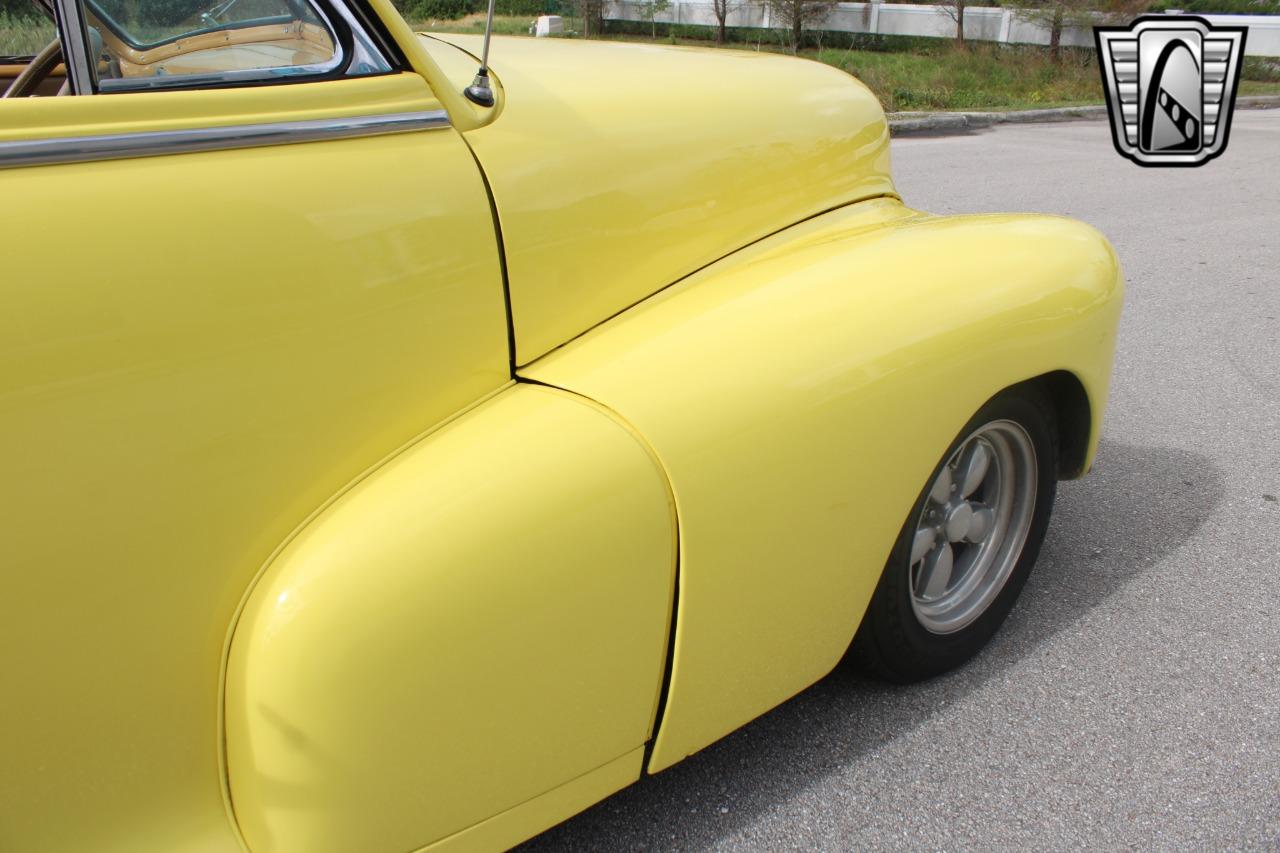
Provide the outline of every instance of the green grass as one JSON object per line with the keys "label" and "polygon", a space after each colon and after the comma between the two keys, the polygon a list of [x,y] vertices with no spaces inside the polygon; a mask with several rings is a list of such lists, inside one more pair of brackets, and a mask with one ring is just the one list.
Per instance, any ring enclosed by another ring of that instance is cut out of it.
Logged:
{"label": "green grass", "polygon": [[1075,54],[1065,55],[1061,63],[1054,64],[1042,50],[975,44],[962,51],[951,46],[926,53],[891,53],[828,49],[817,52],[815,58],[849,72],[864,82],[879,98],[886,111],[941,110],[994,110],[1035,108],[1102,103],[1103,95],[1097,65]]}
{"label": "green grass", "polygon": [[16,17],[0,12],[0,56],[32,56],[48,44],[54,36],[55,30],[52,22],[42,18],[28,17]]}
{"label": "green grass", "polygon": [[1262,81],[1242,80],[1239,85],[1238,95],[1280,95],[1280,82],[1274,81]]}
{"label": "green grass", "polygon": [[[407,19],[410,27],[416,31],[430,32],[474,34],[484,34],[485,14],[476,13],[457,20],[440,20],[436,21]],[[533,25],[534,16],[494,16],[494,33],[498,35],[528,35],[528,28]],[[565,26],[568,31],[571,19],[565,18]]]}

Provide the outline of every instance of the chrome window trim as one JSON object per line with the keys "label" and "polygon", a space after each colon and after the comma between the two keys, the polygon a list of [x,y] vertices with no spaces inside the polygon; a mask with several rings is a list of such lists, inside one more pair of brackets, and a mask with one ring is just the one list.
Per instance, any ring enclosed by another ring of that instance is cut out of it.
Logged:
{"label": "chrome window trim", "polygon": [[451,125],[447,113],[442,110],[428,111],[176,130],[0,142],[0,168],[136,158],[229,149],[291,144],[447,128]]}
{"label": "chrome window trim", "polygon": [[328,4],[347,27],[352,39],[352,57],[344,72],[346,76],[362,76],[372,74],[388,73],[395,70],[391,59],[379,50],[373,38],[363,24],[343,0],[329,0]]}

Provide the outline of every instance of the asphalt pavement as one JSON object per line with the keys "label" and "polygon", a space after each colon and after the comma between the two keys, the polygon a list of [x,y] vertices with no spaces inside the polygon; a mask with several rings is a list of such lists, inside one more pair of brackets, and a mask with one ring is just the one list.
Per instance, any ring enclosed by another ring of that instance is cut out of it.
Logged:
{"label": "asphalt pavement", "polygon": [[1110,405],[1096,470],[1082,481],[1062,484],[1046,547],[1020,602],[996,640],[967,668],[906,689],[876,684],[841,671],[680,765],[631,787],[532,841],[531,850],[699,850],[1280,849],[1280,111],[1236,113],[1227,153],[1199,169],[1143,169],[1115,154],[1105,122],[1001,126],[972,135],[894,140],[894,169],[902,196],[914,207],[939,213],[1034,211],[1069,215],[1092,223],[1112,239],[1124,264],[1128,286]]}

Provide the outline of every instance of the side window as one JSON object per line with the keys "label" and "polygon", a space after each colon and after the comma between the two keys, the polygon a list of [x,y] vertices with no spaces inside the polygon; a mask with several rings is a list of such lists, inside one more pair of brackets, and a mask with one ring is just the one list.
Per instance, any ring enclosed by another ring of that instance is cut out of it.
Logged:
{"label": "side window", "polygon": [[87,32],[87,52],[97,61],[90,63],[98,91],[107,92],[157,88],[220,86],[247,82],[382,73],[392,69],[356,24],[339,10],[312,0],[83,0],[80,9]]}
{"label": "side window", "polygon": [[[52,10],[30,0],[0,0],[0,97],[3,97],[13,83],[31,63],[58,38]],[[65,78],[58,54],[48,58],[48,71],[32,90],[38,89],[40,95],[54,95],[61,87]]]}

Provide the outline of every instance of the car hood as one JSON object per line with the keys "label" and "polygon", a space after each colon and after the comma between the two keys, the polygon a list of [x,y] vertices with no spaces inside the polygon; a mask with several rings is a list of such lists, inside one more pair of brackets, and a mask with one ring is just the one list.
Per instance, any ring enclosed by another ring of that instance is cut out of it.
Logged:
{"label": "car hood", "polygon": [[[889,173],[888,130],[876,97],[854,78],[830,66],[768,53],[557,39],[494,38],[489,60],[499,91],[498,113],[490,123],[464,134],[487,176],[499,218],[506,253],[518,365],[525,364],[692,272],[748,244],[806,218],[861,199],[895,194]],[[442,40],[473,55],[480,52],[479,36],[438,36]]]}

